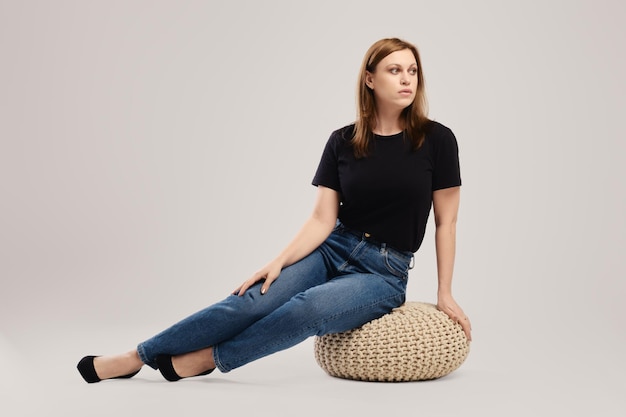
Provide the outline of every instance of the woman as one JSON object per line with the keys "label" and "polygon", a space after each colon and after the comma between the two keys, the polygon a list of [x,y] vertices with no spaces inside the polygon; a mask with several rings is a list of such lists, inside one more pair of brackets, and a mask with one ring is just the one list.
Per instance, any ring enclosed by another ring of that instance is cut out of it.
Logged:
{"label": "woman", "polygon": [[312,183],[319,188],[312,214],[292,241],[277,257],[236,288],[227,298],[188,317],[124,354],[98,357],[88,356],[79,361],[78,368],[86,382],[97,382],[103,379],[132,377],[146,364],[159,371],[169,381],[207,374],[216,369],[226,372],[262,357],[290,347],[314,335],[346,331],[386,314],[404,302],[409,268],[422,242],[431,205],[435,215],[438,280],[438,308],[461,325],[470,341],[470,321],[452,296],[451,285],[455,252],[455,229],[461,185],[456,138],[448,128],[426,118],[424,82],[418,51],[412,44],[394,38],[377,41],[368,51],[361,66],[358,90],[358,113],[356,122],[331,133]]}

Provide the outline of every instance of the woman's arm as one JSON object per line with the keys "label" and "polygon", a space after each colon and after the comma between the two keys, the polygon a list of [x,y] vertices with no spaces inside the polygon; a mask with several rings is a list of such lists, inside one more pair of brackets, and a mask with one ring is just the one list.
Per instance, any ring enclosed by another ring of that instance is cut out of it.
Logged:
{"label": "woman's arm", "polygon": [[249,279],[232,292],[242,296],[248,288],[261,280],[265,280],[264,284],[261,289],[261,293],[265,294],[272,282],[277,279],[282,269],[300,260],[315,250],[330,234],[335,226],[339,209],[340,198],[338,191],[318,185],[318,192],[316,202],[312,214],[286,248],[272,261],[258,271]]}
{"label": "woman's arm", "polygon": [[438,283],[437,305],[440,310],[444,312],[454,321],[461,325],[467,337],[471,342],[471,324],[468,318],[452,296],[452,280],[455,256],[456,240],[456,226],[460,197],[460,187],[451,187],[433,192],[433,205],[436,229],[435,238],[437,259]]}

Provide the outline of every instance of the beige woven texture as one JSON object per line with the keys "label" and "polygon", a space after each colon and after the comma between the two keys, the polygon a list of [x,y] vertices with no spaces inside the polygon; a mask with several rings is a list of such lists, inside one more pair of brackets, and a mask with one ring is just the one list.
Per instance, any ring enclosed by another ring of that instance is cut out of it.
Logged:
{"label": "beige woven texture", "polygon": [[394,382],[424,380],[439,378],[448,374],[457,369],[465,360],[469,352],[469,344],[460,325],[455,323],[444,313],[438,310],[435,305],[421,302],[408,302],[386,315],[370,322],[357,329],[341,333],[329,334],[315,338],[315,357],[319,365],[331,376],[356,380]]}

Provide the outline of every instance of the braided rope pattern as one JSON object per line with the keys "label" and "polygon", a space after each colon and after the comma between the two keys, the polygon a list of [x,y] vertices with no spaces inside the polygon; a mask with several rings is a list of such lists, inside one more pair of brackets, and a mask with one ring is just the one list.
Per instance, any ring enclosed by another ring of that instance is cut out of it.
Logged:
{"label": "braided rope pattern", "polygon": [[365,324],[361,327],[347,332],[330,334],[315,338],[315,358],[320,367],[331,376],[355,380],[392,382],[426,380],[442,377],[457,369],[465,360],[469,352],[469,344],[460,325],[454,322],[444,313],[438,310],[434,304],[418,302],[408,302],[382,317]]}

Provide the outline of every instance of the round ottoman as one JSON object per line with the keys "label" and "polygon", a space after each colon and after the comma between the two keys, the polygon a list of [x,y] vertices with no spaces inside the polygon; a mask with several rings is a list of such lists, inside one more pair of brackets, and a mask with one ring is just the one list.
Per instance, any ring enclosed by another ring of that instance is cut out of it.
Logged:
{"label": "round ottoman", "polygon": [[458,368],[465,360],[469,352],[469,344],[460,325],[454,322],[444,313],[438,310],[434,304],[419,302],[408,302],[382,317],[353,330],[316,337],[314,345],[316,362],[330,375],[341,378],[368,381],[411,381],[435,379],[446,375]]}

